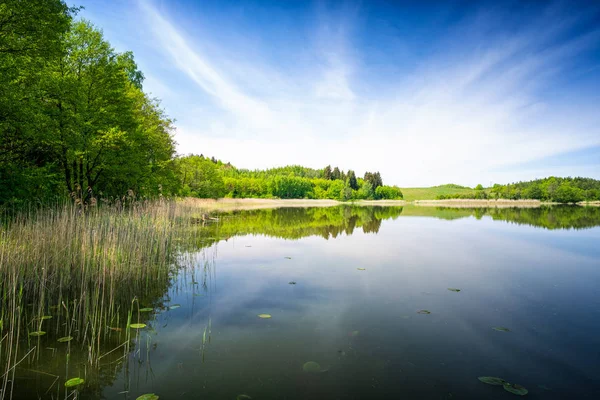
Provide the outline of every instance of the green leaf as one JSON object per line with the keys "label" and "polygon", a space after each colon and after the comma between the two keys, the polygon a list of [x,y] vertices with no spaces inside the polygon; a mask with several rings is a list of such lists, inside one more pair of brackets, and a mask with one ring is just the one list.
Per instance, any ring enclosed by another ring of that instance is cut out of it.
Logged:
{"label": "green leaf", "polygon": [[173,305],[168,307],[169,311],[170,310],[176,309],[180,307],[180,304],[175,304]]}
{"label": "green leaf", "polygon": [[148,308],[150,307],[146,308],[139,309],[139,312],[149,312],[153,311],[153,308]]}
{"label": "green leaf", "polygon": [[421,314],[430,314],[432,313],[428,310],[420,310],[416,313]]}
{"label": "green leaf", "polygon": [[36,337],[42,336],[46,334],[46,332],[42,331],[33,331],[35,332],[31,332],[30,331],[29,336]]}
{"label": "green leaf", "polygon": [[149,394],[144,394],[136,398],[136,400],[158,400],[159,398],[160,397],[153,393],[147,393]]}
{"label": "green leaf", "polygon": [[303,371],[309,373],[315,373],[322,372],[321,366],[317,362],[311,361],[307,362],[303,365]]}
{"label": "green leaf", "polygon": [[355,337],[359,335],[359,331],[357,330],[350,332],[349,336],[354,337]]}
{"label": "green leaf", "polygon": [[52,319],[52,316],[50,315],[46,315],[48,316],[43,316],[42,315],[41,320],[45,320]]}
{"label": "green leaf", "polygon": [[510,332],[510,330],[508,328],[504,327],[495,327],[491,328],[497,331],[504,332]]}
{"label": "green leaf", "polygon": [[66,337],[62,337],[56,340],[59,342],[62,343],[71,341],[74,338],[71,336],[64,336]]}
{"label": "green leaf", "polygon": [[65,383],[65,387],[70,388],[70,387],[74,387],[82,384],[85,382],[84,379],[78,377],[76,378],[72,378],[66,381]]}
{"label": "green leaf", "polygon": [[135,329],[142,329],[146,327],[148,325],[141,323],[136,323],[134,324],[130,324],[130,328]]}
{"label": "green leaf", "polygon": [[500,378],[496,377],[482,376],[477,379],[484,383],[492,385],[504,385],[508,383],[508,382]]}
{"label": "green leaf", "polygon": [[518,384],[513,384],[507,383],[503,385],[503,386],[505,390],[516,395],[524,396],[524,395],[528,394],[528,390],[524,387]]}
{"label": "green leaf", "polygon": [[366,268],[365,268],[360,267],[358,268],[356,269],[362,271],[366,270]]}
{"label": "green leaf", "polygon": [[269,314],[258,314],[258,317],[264,319],[269,319],[273,317]]}
{"label": "green leaf", "polygon": [[456,288],[448,288],[449,291],[458,292],[462,291],[461,290]]}

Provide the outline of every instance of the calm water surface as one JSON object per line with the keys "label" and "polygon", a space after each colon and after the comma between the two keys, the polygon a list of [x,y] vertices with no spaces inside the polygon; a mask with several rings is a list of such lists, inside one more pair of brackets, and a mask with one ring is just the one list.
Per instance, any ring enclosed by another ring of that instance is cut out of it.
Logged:
{"label": "calm water surface", "polygon": [[[170,286],[147,300],[156,311],[145,316],[148,327],[139,332],[127,363],[107,356],[99,379],[79,393],[79,398],[133,399],[144,393],[156,393],[162,399],[233,399],[242,394],[258,399],[516,399],[500,386],[485,385],[477,376],[496,376],[528,388],[528,399],[600,399],[600,210],[579,208],[484,210],[465,209],[336,207],[331,209],[282,209],[227,213],[207,228],[206,248],[189,251],[184,255],[196,265],[173,275]],[[30,370],[61,376],[65,370],[55,338],[49,335],[40,339],[47,351],[16,374],[14,398],[62,398],[54,391],[44,393],[54,378]],[[72,361],[70,374],[86,374],[85,362]],[[311,360],[319,364],[320,372],[304,372],[303,365]],[[72,344],[72,360],[85,359],[85,351]],[[271,319],[260,319],[257,314],[271,314]]]}

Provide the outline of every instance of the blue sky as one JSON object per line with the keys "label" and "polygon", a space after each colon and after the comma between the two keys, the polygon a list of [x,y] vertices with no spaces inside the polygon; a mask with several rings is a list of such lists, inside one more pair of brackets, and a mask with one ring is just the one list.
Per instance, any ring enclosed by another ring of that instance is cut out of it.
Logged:
{"label": "blue sky", "polygon": [[362,173],[379,170],[387,184],[426,186],[452,182],[467,185],[504,183],[548,176],[586,176],[600,179],[600,2],[525,2],[521,1],[471,2],[326,1],[308,2],[285,1],[81,0],[72,4],[86,7],[79,15],[99,27],[117,51],[132,50],[146,78],[144,89],[160,99],[167,113],[176,120],[178,153],[203,153],[248,169],[295,164],[318,168],[330,164]]}

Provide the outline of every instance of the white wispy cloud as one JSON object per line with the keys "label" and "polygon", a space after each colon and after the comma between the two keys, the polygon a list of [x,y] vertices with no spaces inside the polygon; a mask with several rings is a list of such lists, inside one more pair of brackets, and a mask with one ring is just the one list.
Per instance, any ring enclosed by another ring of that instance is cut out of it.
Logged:
{"label": "white wispy cloud", "polygon": [[[321,14],[314,41],[306,46],[316,62],[284,69],[274,62],[257,56],[233,60],[224,55],[202,54],[198,41],[212,39],[191,37],[147,2],[140,2],[145,18],[156,39],[158,49],[169,57],[181,73],[197,86],[199,96],[208,96],[220,112],[204,111],[199,119],[185,118],[185,110],[177,110],[184,121],[179,123],[177,139],[180,153],[194,152],[214,155],[242,167],[256,168],[295,163],[315,167],[331,164],[354,169],[360,174],[367,170],[380,170],[386,182],[404,186],[437,184],[451,182],[473,185],[477,183],[501,182],[537,177],[561,171],[540,168],[521,172],[518,178],[504,167],[540,159],[556,154],[600,145],[600,115],[582,99],[566,104],[559,98],[545,98],[539,94],[565,73],[572,58],[599,46],[600,30],[588,32],[569,40],[555,40],[577,22],[576,18],[562,20],[544,31],[530,29],[497,38],[480,37],[472,42],[456,41],[444,52],[425,60],[416,68],[401,77],[365,75],[358,67],[357,52],[348,36],[348,19],[340,26]],[[386,81],[386,95],[362,95],[356,87],[368,85],[370,80]],[[531,26],[543,26],[547,19]],[[209,46],[219,47],[214,41]]]}

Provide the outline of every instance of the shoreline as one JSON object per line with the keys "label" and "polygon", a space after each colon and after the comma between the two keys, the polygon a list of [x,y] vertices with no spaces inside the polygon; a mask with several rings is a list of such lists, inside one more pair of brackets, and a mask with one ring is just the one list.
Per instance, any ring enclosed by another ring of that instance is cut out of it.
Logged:
{"label": "shoreline", "polygon": [[[362,200],[351,202],[344,202],[326,199],[272,199],[238,198],[205,199],[186,197],[178,200],[182,205],[203,208],[207,210],[224,211],[299,207],[303,208],[312,207],[329,207],[343,205],[372,206],[406,206],[429,207],[476,208],[537,208],[543,206],[561,205],[561,203],[545,202],[537,200],[507,200],[503,199],[495,200],[461,199],[433,200],[416,200],[412,201],[398,200]],[[571,205],[584,206],[600,206],[600,202],[593,202],[585,203],[584,202]]]}

